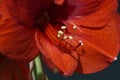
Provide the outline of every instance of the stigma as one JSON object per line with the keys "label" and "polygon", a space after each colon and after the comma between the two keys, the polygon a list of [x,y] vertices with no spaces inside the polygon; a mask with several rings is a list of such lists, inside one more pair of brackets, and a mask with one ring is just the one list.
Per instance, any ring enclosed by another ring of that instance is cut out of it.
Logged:
{"label": "stigma", "polygon": [[114,57],[115,62],[117,59],[117,57]]}

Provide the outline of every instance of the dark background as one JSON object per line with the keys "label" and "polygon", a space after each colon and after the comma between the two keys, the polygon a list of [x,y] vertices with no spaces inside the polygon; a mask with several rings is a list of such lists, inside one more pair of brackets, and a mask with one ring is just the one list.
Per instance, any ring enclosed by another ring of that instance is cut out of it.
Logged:
{"label": "dark background", "polygon": [[84,75],[75,73],[73,76],[68,77],[64,77],[60,74],[54,74],[50,71],[44,66],[45,69],[49,80],[120,80],[120,55],[119,53],[118,60],[113,62],[109,67],[102,71],[94,74]]}
{"label": "dark background", "polygon": [[[118,60],[113,62],[109,67],[102,71],[94,74],[86,75],[79,74],[75,73],[73,76],[67,77],[67,78],[62,76],[59,74],[54,74],[50,71],[47,69],[45,65],[44,66],[45,69],[49,80],[120,80],[120,55],[119,53]],[[118,12],[120,12],[120,4],[118,10]],[[120,0],[119,1],[119,5],[120,3]]]}

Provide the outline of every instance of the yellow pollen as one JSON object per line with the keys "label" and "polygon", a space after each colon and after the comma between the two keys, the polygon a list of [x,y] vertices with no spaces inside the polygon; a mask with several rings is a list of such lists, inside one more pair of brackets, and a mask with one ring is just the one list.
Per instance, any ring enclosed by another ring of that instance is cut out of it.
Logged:
{"label": "yellow pollen", "polygon": [[74,38],[71,36],[69,36],[69,39],[72,40]]}
{"label": "yellow pollen", "polygon": [[65,30],[67,27],[65,26],[61,26],[61,29]]}
{"label": "yellow pollen", "polygon": [[57,37],[60,38],[61,36],[62,35],[58,34]]}
{"label": "yellow pollen", "polygon": [[64,34],[64,32],[60,30],[59,29],[58,34],[60,34],[60,35]]}
{"label": "yellow pollen", "polygon": [[76,29],[78,27],[75,25],[74,24],[73,29]]}
{"label": "yellow pollen", "polygon": [[68,36],[64,36],[63,38],[64,40],[68,38]]}

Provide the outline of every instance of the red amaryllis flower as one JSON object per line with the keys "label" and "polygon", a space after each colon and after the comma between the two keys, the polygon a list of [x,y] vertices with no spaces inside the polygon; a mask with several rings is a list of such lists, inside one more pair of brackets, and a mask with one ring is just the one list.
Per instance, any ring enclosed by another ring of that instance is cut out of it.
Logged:
{"label": "red amaryllis flower", "polygon": [[[118,33],[117,28],[118,22],[116,21],[118,16],[117,11],[116,13],[117,4],[116,0],[91,0],[87,1],[81,0],[54,0],[56,1],[51,0],[47,1],[48,0],[4,0],[0,1],[0,47],[1,59],[0,70],[4,72],[5,73],[0,73],[0,77],[4,80],[16,80],[25,78],[25,80],[28,80],[27,76],[28,72],[28,67],[27,65],[29,61],[33,60],[35,56],[37,56],[38,52],[40,51],[46,60],[47,63],[49,59],[49,62],[61,72],[65,75],[70,75],[75,71],[82,73],[91,73],[102,70],[104,68],[110,64],[116,57],[118,53],[119,49],[119,44]],[[40,19],[39,25],[37,25],[37,20]],[[9,78],[5,76],[9,74]],[[42,16],[44,15],[43,14],[49,14],[47,15]],[[9,73],[6,72],[11,72]]]}
{"label": "red amaryllis flower", "polygon": [[38,49],[36,44],[35,37],[34,37],[37,26],[36,23],[38,17],[42,15],[43,11],[45,11],[49,5],[52,1],[53,0],[46,1],[48,0],[4,0],[0,1],[0,54],[1,52],[0,59],[0,79],[3,80],[28,80],[28,62],[34,59],[34,58],[38,53],[39,50]]}
{"label": "red amaryllis flower", "polygon": [[96,72],[102,70],[115,60],[117,59],[117,56],[119,52],[119,37],[120,37],[118,32],[119,24],[118,19],[117,19],[119,16],[117,12],[117,6],[118,8],[117,0],[88,0],[65,0],[63,4],[61,5],[52,4],[48,11],[48,15],[50,20],[49,22],[45,20],[40,22],[41,27],[39,29],[43,32],[38,31],[36,34],[36,40],[39,48],[42,53],[48,60],[48,62],[45,59],[45,62],[49,63],[51,62],[65,75],[70,75],[76,70],[77,72],[87,74]]}

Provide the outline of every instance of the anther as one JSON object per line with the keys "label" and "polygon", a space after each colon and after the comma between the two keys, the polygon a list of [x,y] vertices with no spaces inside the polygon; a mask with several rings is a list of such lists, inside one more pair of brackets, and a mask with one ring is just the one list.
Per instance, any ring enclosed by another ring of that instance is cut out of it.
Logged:
{"label": "anther", "polygon": [[82,40],[79,40],[79,42],[83,47],[84,44]]}
{"label": "anther", "polygon": [[77,27],[75,24],[73,27],[74,31]]}
{"label": "anther", "polygon": [[60,38],[61,36],[62,35],[58,34],[57,37]]}
{"label": "anther", "polygon": [[63,38],[64,40],[68,38],[68,36],[64,36]]}
{"label": "anther", "polygon": [[60,30],[59,29],[58,34],[60,34],[60,35],[64,34],[64,32]]}
{"label": "anther", "polygon": [[117,57],[114,57],[114,60],[117,60]]}
{"label": "anther", "polygon": [[71,36],[69,36],[69,39],[72,40],[74,38]]}
{"label": "anther", "polygon": [[67,27],[65,26],[61,26],[61,29],[65,30]]}

